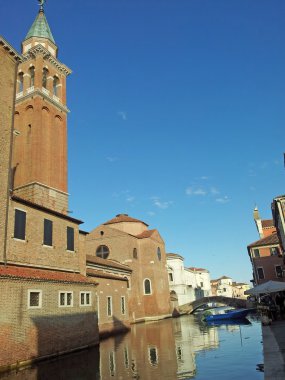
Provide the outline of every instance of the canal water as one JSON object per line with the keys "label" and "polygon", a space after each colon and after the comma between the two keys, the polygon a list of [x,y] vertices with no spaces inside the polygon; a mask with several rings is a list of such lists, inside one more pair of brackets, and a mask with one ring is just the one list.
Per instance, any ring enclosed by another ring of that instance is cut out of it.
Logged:
{"label": "canal water", "polygon": [[219,325],[208,325],[200,321],[199,317],[190,315],[178,318],[134,325],[129,333],[107,339],[101,342],[99,347],[81,352],[48,362],[43,362],[34,367],[10,374],[0,378],[7,380],[66,380],[106,380],[113,379],[126,380],[130,379],[153,380],[177,379],[214,380],[231,380],[264,379],[263,373],[256,370],[256,364],[263,363],[261,326],[259,321],[250,316],[247,321],[239,323],[230,322]]}

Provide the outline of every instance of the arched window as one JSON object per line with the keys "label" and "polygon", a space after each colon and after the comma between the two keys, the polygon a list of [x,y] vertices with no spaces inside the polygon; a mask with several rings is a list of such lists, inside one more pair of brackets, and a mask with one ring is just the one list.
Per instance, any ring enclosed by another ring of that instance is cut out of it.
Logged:
{"label": "arched window", "polygon": [[151,285],[151,281],[149,279],[145,279],[144,282],[144,294],[147,295],[151,294],[152,292]]}
{"label": "arched window", "polygon": [[159,261],[161,261],[161,251],[159,247],[157,249],[157,256]]}
{"label": "arched window", "polygon": [[137,249],[135,247],[133,250],[133,258],[135,259],[139,258],[138,257]]}
{"label": "arched window", "polygon": [[107,258],[109,255],[109,249],[108,247],[104,245],[100,245],[97,249],[96,252],[96,256],[104,259],[108,259]]}
{"label": "arched window", "polygon": [[29,68],[30,80],[30,87],[33,87],[34,86],[35,74],[35,69],[33,66]]}
{"label": "arched window", "polygon": [[47,84],[48,70],[47,68],[43,68],[42,83],[42,87],[47,88]]}
{"label": "arched window", "polygon": [[59,81],[58,77],[54,76],[53,81],[53,95],[58,96],[58,87]]}
{"label": "arched window", "polygon": [[18,75],[18,79],[19,85],[18,92],[23,92],[24,77],[24,73],[22,72],[21,71]]}

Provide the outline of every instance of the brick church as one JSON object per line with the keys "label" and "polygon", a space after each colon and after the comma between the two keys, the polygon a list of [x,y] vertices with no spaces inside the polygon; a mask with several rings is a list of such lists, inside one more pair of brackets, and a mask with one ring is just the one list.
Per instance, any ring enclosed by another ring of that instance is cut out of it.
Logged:
{"label": "brick church", "polygon": [[96,228],[89,233],[79,230],[81,220],[68,216],[67,159],[67,129],[66,78],[72,71],[58,59],[58,49],[41,5],[35,20],[22,43],[22,53],[18,53],[4,38],[0,37],[0,176],[0,298],[1,302],[0,321],[0,334],[3,350],[0,360],[0,369],[45,357],[49,357],[84,347],[98,345],[100,336],[129,329],[130,323],[152,319],[164,318],[171,315],[164,242],[157,230],[149,230],[145,222],[121,214]]}

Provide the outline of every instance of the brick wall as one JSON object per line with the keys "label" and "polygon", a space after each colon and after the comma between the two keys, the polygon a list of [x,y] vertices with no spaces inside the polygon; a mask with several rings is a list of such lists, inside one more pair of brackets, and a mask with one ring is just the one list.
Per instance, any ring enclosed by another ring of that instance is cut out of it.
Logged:
{"label": "brick wall", "polygon": [[[86,238],[86,249],[90,255],[95,255],[98,245],[107,245],[110,251],[109,259],[116,260],[129,266],[133,271],[131,277],[129,300],[129,311],[131,321],[156,317],[162,317],[170,314],[170,294],[166,264],[166,259],[164,242],[156,231],[151,238],[141,239],[131,236],[127,233],[105,225],[101,225],[91,232]],[[151,282],[152,291],[150,295],[144,295],[144,280],[148,278]],[[158,246],[161,251],[161,260],[158,259],[157,252]],[[133,256],[133,251],[135,247],[137,250],[137,260]]]}
{"label": "brick wall", "polygon": [[[11,200],[9,211],[8,240],[8,252],[7,256],[8,262],[27,264],[36,266],[60,269],[64,269],[72,271],[79,271],[79,254],[79,236],[78,225],[71,221],[43,211],[38,210],[21,203]],[[14,230],[15,208],[26,212],[26,239],[22,240],[14,239]],[[53,221],[53,243],[52,247],[43,245],[44,218]],[[67,251],[67,226],[74,228],[74,252]]]}
{"label": "brick wall", "polygon": [[[87,345],[98,344],[97,303],[95,292],[95,287],[88,284],[84,285],[61,283],[42,282],[36,281],[15,280],[0,278],[0,302],[1,306],[0,319],[0,338],[2,346],[0,360],[0,367],[20,361],[32,359],[39,357],[69,350]],[[42,290],[42,307],[38,309],[30,309],[28,306],[28,290]],[[59,291],[73,291],[73,307],[59,307]],[[91,291],[92,306],[79,306],[79,297],[80,291]]]}
{"label": "brick wall", "polygon": [[9,173],[10,157],[10,149],[12,142],[12,121],[14,101],[15,91],[15,72],[17,64],[15,56],[11,54],[10,50],[3,46],[6,46],[5,41],[0,38],[0,116],[0,260],[3,260],[4,252],[5,230],[7,205]]}

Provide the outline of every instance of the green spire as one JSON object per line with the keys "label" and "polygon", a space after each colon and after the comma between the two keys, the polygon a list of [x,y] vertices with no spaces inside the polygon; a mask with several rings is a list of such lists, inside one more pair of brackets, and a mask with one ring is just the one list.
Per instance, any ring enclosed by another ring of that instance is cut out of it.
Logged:
{"label": "green spire", "polygon": [[26,36],[25,40],[31,37],[40,37],[48,39],[54,43],[55,45],[55,42],[50,29],[43,10],[43,7],[41,6],[40,10],[28,33]]}

